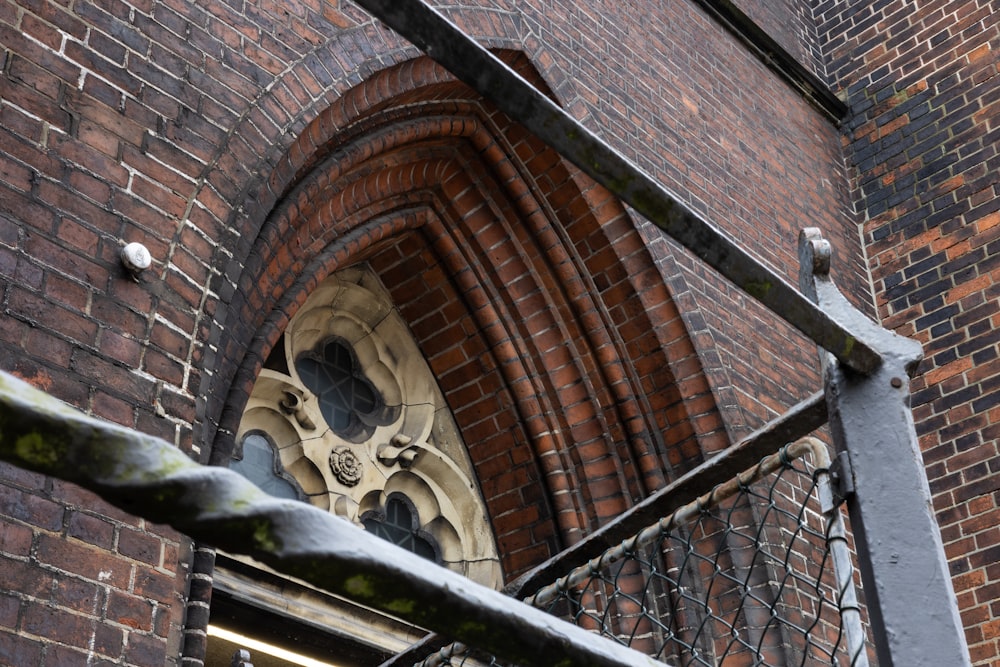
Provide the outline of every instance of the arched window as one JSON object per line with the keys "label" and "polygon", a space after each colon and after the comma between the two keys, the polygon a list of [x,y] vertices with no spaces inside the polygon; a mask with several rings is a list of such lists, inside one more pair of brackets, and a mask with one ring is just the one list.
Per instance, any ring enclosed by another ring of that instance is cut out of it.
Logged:
{"label": "arched window", "polygon": [[301,494],[294,483],[288,480],[281,468],[275,448],[268,438],[261,433],[251,432],[243,437],[241,445],[229,467],[247,478],[264,491],[270,495],[283,498],[300,499]]}
{"label": "arched window", "polygon": [[429,560],[440,562],[439,549],[430,535],[420,530],[419,518],[413,505],[405,496],[393,495],[387,501],[383,510],[377,511],[368,511],[361,519],[366,530],[379,537]]}
{"label": "arched window", "polygon": [[[485,585],[499,587],[502,578],[492,531],[461,433],[414,338],[376,274],[364,265],[340,270],[320,283],[295,313],[265,361],[249,397],[237,434],[238,447],[230,466],[272,495],[299,499],[351,521],[390,542]],[[213,584],[213,622],[282,643],[293,635],[330,643],[316,651],[339,656],[337,664],[376,665],[413,641],[413,627],[277,574],[250,559],[219,553]],[[231,649],[213,638],[210,646]]]}
{"label": "arched window", "polygon": [[245,453],[231,466],[258,484],[286,497],[298,497],[365,527],[377,534],[487,585],[498,586],[501,580],[496,547],[465,445],[432,373],[410,331],[378,277],[366,266],[360,265],[338,271],[320,283],[294,314],[258,376],[237,434]]}

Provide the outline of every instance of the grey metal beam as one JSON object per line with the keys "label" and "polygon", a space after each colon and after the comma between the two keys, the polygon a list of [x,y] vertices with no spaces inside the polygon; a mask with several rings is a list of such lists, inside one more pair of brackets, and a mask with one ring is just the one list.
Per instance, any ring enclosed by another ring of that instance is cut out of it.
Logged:
{"label": "grey metal beam", "polygon": [[200,466],[167,442],[87,416],[8,374],[0,373],[0,460],[77,484],[93,491],[125,511],[174,527],[184,534],[230,552],[250,555],[280,572],[304,580],[320,588],[488,651],[517,665],[606,667],[663,666],[660,662],[528,606],[382,540],[347,521],[302,502],[272,498],[239,475],[225,468]]}
{"label": "grey metal beam", "polygon": [[[923,353],[919,344],[870,323],[870,336],[876,340],[884,358],[882,366],[869,377],[860,376],[823,353],[826,395],[832,435],[839,451],[847,452],[853,489],[847,500],[879,666],[884,667],[944,666],[959,667],[971,665],[968,649],[922,459],[909,402],[909,379]],[[846,300],[829,279],[830,247],[815,229],[807,229],[800,235],[801,287],[823,308],[862,325],[869,320]]]}
{"label": "grey metal beam", "polygon": [[848,366],[863,374],[873,372],[881,362],[878,352],[852,325],[842,322],[818,308],[790,284],[740,247],[737,243],[687,208],[680,199],[619,153],[435,10],[419,0],[354,0],[361,6],[411,42],[599,183],[608,189],[752,297],[756,299]]}

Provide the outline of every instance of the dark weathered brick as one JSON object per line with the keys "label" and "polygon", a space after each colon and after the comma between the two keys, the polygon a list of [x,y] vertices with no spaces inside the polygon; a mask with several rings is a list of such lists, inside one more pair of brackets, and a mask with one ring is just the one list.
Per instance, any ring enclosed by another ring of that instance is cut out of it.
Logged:
{"label": "dark weathered brick", "polygon": [[[485,112],[433,66],[350,3],[192,3],[181,0],[109,0],[73,5],[25,0],[0,6],[1,179],[0,284],[2,364],[91,412],[209,453],[218,425],[233,431],[256,368],[281,333],[272,309],[297,303],[323,273],[363,257],[377,268],[407,317],[464,429],[511,576],[537,563],[643,494],[816,388],[815,356],[809,346],[592,187],[499,113],[475,122],[507,133],[469,150],[467,119]],[[980,368],[995,359],[995,287],[988,286],[1000,241],[962,231],[1000,207],[996,184],[997,19],[971,0],[868,2],[745,0],[738,4],[805,65],[845,94],[852,113],[837,130],[692,3],[652,3],[637,15],[625,4],[518,6],[513,11],[453,8],[466,27],[507,55],[522,52],[517,67],[708,219],[795,280],[795,236],[805,224],[820,226],[836,247],[838,283],[871,313],[870,269],[881,316],[925,343],[924,382],[913,397],[945,534],[962,538],[949,546],[959,567],[991,592],[1000,578],[981,558],[999,538],[980,524],[965,523],[991,469],[982,461],[962,463],[960,447],[996,431],[993,374]],[[172,620],[184,578],[150,570],[172,539],[131,520],[57,483],[49,499],[12,480],[24,503],[46,502],[59,521],[18,508],[8,553],[22,557],[27,530],[42,532],[37,552],[72,581],[93,583],[93,572],[74,572],[60,550],[104,556],[116,535],[120,561],[135,567],[136,591],[119,579],[106,586],[123,613],[93,620],[98,662],[164,665],[165,632],[133,612],[154,597]],[[384,121],[381,141],[414,142],[421,104],[443,120],[426,135],[465,161],[440,172],[431,152],[387,153],[376,162],[353,157],[353,138]],[[118,265],[119,241],[142,240],[154,254],[154,268],[133,281]],[[385,212],[434,204],[446,223],[371,221],[369,205],[380,200]],[[298,190],[338,159],[355,171],[383,169],[385,180],[340,175],[312,191]],[[964,587],[962,601],[970,635],[984,637],[990,606]],[[22,664],[40,664],[41,648],[29,637],[10,645]],[[568,455],[583,457],[567,477],[545,471],[539,462]],[[70,641],[45,658],[71,664],[85,655]],[[974,649],[985,666],[1000,650],[984,638]],[[338,214],[319,209],[312,198],[336,198]],[[65,609],[82,610],[83,597],[67,590]],[[632,460],[626,450],[649,443],[657,450]],[[948,460],[963,464],[965,475],[949,473]]]}

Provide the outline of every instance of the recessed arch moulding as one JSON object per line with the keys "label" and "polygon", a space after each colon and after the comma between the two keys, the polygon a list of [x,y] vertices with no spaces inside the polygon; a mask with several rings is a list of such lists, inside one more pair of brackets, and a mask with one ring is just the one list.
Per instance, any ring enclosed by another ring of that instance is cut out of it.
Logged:
{"label": "recessed arch moulding", "polygon": [[[275,171],[270,184],[283,192],[252,246],[222,329],[227,334],[220,355],[232,365],[214,381],[233,380],[210,459],[217,464],[230,460],[244,411],[276,409],[248,401],[255,383],[279,382],[263,362],[280,346],[309,346],[330,333],[357,343],[358,359],[388,398],[394,394],[391,367],[409,362],[393,356],[402,349],[425,359],[469,462],[464,475],[477,486],[508,579],[551,556],[694,465],[725,442],[725,432],[693,345],[655,264],[620,203],[426,58],[417,58],[376,73],[315,118]],[[374,289],[372,275],[392,311],[378,315],[398,319],[412,335],[415,348],[373,342],[371,321],[357,315],[371,302],[362,292]],[[539,86],[545,86],[523,56],[507,51],[501,56]],[[330,497],[330,510],[356,516],[365,500]],[[327,472],[316,468],[310,493],[331,488]],[[291,323],[307,322],[309,334],[282,336]]]}

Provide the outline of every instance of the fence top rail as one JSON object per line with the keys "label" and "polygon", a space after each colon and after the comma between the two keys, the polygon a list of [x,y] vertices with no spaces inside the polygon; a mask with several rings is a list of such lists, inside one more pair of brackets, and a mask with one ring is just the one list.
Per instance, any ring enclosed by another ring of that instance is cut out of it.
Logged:
{"label": "fence top rail", "polygon": [[563,156],[733,283],[854,370],[867,375],[881,364],[881,357],[862,329],[820,309],[789,283],[742,248],[739,244],[690,210],[675,195],[557,105],[557,104],[422,0],[354,0],[359,5],[396,31]]}
{"label": "fence top rail", "polygon": [[506,591],[514,597],[524,598],[573,568],[582,565],[687,503],[691,502],[710,489],[756,464],[764,457],[774,453],[782,446],[808,435],[823,426],[827,420],[827,407],[823,392],[817,392],[742,440],[680,477],[620,515],[614,520],[523,576],[507,587]]}

